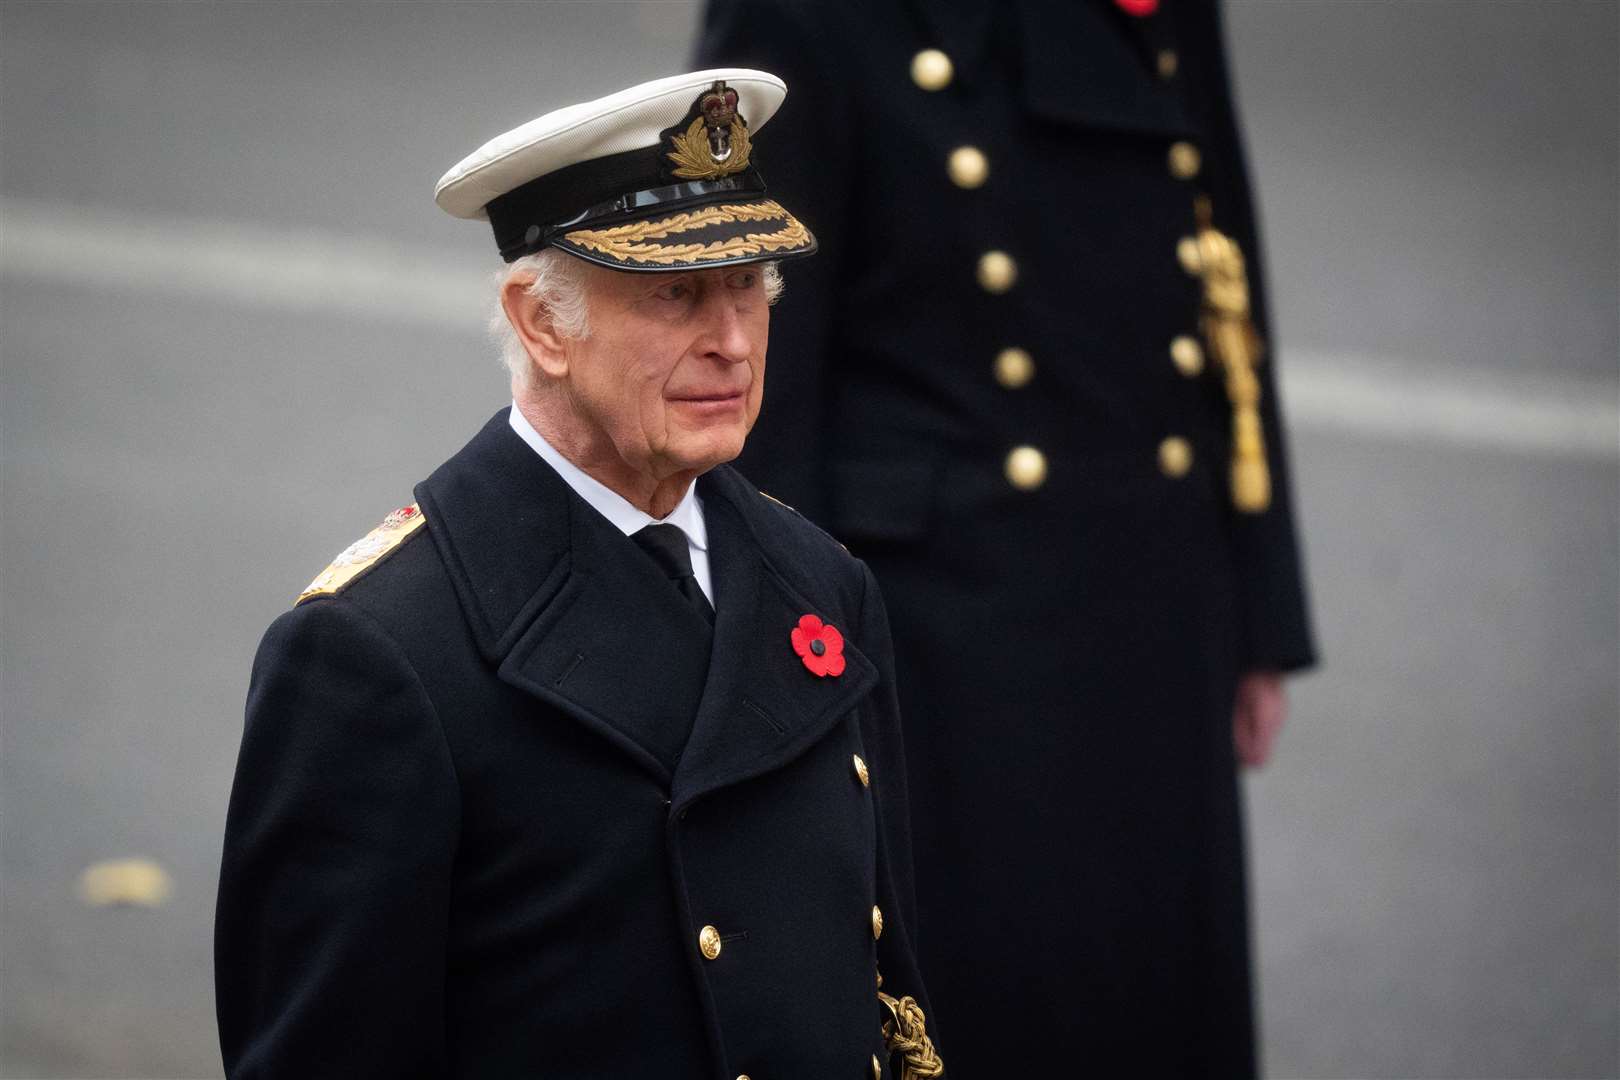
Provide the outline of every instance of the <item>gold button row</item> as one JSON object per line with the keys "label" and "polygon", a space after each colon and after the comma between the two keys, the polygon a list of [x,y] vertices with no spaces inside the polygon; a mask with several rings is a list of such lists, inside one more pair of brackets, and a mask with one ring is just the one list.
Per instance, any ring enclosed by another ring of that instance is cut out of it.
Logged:
{"label": "gold button row", "polygon": [[[1026,445],[1016,447],[1008,453],[1004,465],[1005,477],[1014,487],[1023,491],[1035,491],[1045,483],[1048,473],[1047,459],[1039,449]],[[1193,450],[1189,440],[1179,436],[1170,436],[1162,441],[1158,450],[1158,461],[1161,472],[1169,478],[1181,478],[1190,471],[1193,461]]]}
{"label": "gold button row", "polygon": [[[923,91],[934,92],[947,88],[954,76],[954,65],[947,54],[940,50],[931,48],[919,51],[912,59],[910,71],[913,82]],[[1169,80],[1174,78],[1179,68],[1179,56],[1174,49],[1163,49],[1158,52],[1156,58],[1156,70],[1161,79]]]}
{"label": "gold button row", "polygon": [[[982,150],[972,145],[961,145],[951,151],[946,162],[946,171],[951,183],[964,190],[978,189],[987,182],[990,171],[989,160]],[[976,279],[981,288],[993,295],[1005,294],[1015,285],[1018,275],[1017,262],[1004,251],[992,250],[981,255],[976,266]],[[942,90],[950,84],[954,75],[954,66],[948,55],[937,49],[926,49],[914,54],[911,65],[911,78],[920,89],[931,92]],[[1026,385],[1034,375],[1034,363],[1028,352],[1018,348],[1007,348],[998,353],[994,367],[995,378],[1004,388],[1015,389]],[[1045,465],[1037,450],[1027,448],[1037,459],[1032,465],[1027,455],[1018,458],[1018,472],[1032,488],[1044,481]],[[857,756],[857,771],[863,785],[869,783],[863,764]],[[1016,450],[1008,463],[1008,477],[1014,476]],[[1032,481],[1027,478],[1038,472]],[[1015,485],[1024,486],[1015,478]]]}
{"label": "gold button row", "polygon": [[[976,146],[964,145],[952,150],[945,165],[950,182],[965,190],[977,189],[987,182],[990,170],[987,156]],[[1046,481],[1047,467],[1045,455],[1033,446],[1017,446],[1007,456],[1004,468],[1009,482],[1019,490],[1036,490]],[[996,249],[981,254],[976,266],[976,281],[987,293],[1000,296],[1014,287],[1018,277],[1018,263],[1007,253]],[[913,56],[910,71],[913,82],[923,91],[934,92],[947,88],[954,76],[954,66],[948,55],[937,49],[924,49]],[[1019,389],[1033,380],[1035,364],[1027,349],[1008,347],[996,354],[993,371],[997,383],[1007,389]],[[1174,74],[1175,56],[1167,51],[1159,56],[1160,74],[1167,79]],[[854,769],[863,786],[871,783],[864,762],[857,755]],[[880,909],[873,907],[873,937],[881,936],[882,918]],[[882,1074],[875,1055],[873,1061],[874,1077]],[[1182,165],[1186,155],[1172,154]]]}

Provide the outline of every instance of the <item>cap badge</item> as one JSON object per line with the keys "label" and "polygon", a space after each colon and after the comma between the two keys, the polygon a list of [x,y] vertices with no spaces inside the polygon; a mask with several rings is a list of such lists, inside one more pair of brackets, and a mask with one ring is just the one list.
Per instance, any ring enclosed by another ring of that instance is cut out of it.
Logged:
{"label": "cap badge", "polygon": [[839,676],[845,669],[846,661],[843,655],[844,639],[840,631],[814,614],[804,614],[790,633],[790,642],[806,668],[818,677]]}
{"label": "cap badge", "polygon": [[742,171],[749,163],[750,141],[745,122],[737,111],[738,94],[720,79],[698,99],[690,115],[690,122],[683,132],[676,131],[668,135],[672,148],[667,154],[674,177],[690,180],[714,180]]}

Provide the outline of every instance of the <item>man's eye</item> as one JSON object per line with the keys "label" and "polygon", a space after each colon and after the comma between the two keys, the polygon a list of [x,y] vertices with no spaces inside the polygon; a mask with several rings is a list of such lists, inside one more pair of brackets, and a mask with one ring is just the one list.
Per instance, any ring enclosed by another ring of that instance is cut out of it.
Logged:
{"label": "man's eye", "polygon": [[655,294],[658,298],[666,300],[678,300],[686,298],[690,293],[690,287],[683,282],[675,282],[664,286],[657,290]]}
{"label": "man's eye", "polygon": [[758,275],[754,272],[750,271],[745,271],[734,274],[730,280],[731,287],[742,289],[751,289],[755,284],[758,279]]}

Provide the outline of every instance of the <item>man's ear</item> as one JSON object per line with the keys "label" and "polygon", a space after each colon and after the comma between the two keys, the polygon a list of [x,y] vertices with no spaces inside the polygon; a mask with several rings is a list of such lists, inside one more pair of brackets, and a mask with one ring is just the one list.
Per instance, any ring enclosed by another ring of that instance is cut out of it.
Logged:
{"label": "man's ear", "polygon": [[502,287],[500,300],[506,317],[532,360],[542,373],[555,378],[567,377],[568,360],[561,335],[556,332],[550,315],[542,303],[527,293],[535,278],[528,274],[516,274],[509,278]]}

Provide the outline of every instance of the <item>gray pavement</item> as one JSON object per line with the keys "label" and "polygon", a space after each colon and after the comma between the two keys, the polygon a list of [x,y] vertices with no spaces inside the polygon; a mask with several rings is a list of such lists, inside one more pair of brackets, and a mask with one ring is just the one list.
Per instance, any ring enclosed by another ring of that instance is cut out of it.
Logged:
{"label": "gray pavement", "polygon": [[[0,1077],[213,1077],[221,1070],[212,1022],[210,931],[221,830],[251,653],[264,626],[335,552],[368,528],[503,401],[504,383],[481,330],[486,238],[431,207],[432,181],[473,145],[539,109],[683,66],[696,9],[687,3],[321,5],[0,3]],[[1302,404],[1291,441],[1325,668],[1294,685],[1294,716],[1274,765],[1248,782],[1266,1060],[1274,1077],[1599,1077],[1620,1076],[1620,290],[1620,9],[1610,2],[1247,2],[1231,5],[1233,47],[1264,211],[1287,391]],[[91,862],[149,856],[173,877],[173,895],[159,907],[87,907],[75,884]]]}

